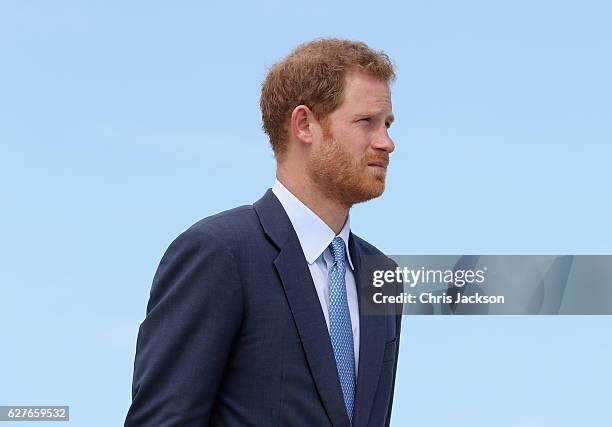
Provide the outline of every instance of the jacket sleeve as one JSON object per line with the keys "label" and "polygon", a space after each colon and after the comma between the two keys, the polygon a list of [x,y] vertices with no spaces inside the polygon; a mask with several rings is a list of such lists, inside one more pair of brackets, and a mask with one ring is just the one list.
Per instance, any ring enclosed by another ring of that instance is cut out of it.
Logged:
{"label": "jacket sleeve", "polygon": [[387,412],[387,418],[385,423],[385,427],[389,427],[391,419],[392,409],[394,394],[396,375],[399,356],[400,343],[401,331],[401,325],[402,315],[400,312],[397,316],[397,344],[395,357],[393,371],[392,387],[389,405]]}
{"label": "jacket sleeve", "polygon": [[145,319],[140,326],[137,340],[132,390],[132,402],[125,421],[125,427],[136,427],[205,426],[209,424],[211,413],[233,342],[238,334],[242,317],[242,291],[237,264],[230,250],[220,241],[204,230],[192,228],[181,235],[172,243],[164,255],[154,277]]}
{"label": "jacket sleeve", "polygon": [[[392,387],[388,410],[387,411],[387,418],[385,423],[385,427],[389,427],[391,419],[394,394],[396,378],[397,368],[399,359],[399,355],[401,332],[401,326],[403,311],[403,304],[401,305],[393,305],[393,311],[396,317],[396,329],[397,343],[393,369]],[[403,287],[398,287],[395,291],[395,296],[400,295],[403,290]],[[395,261],[391,260],[392,264],[391,268],[394,269],[399,266]]]}

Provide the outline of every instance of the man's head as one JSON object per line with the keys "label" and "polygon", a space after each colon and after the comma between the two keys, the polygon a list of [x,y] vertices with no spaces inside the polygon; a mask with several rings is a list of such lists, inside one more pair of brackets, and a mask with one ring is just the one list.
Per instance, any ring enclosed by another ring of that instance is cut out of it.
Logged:
{"label": "man's head", "polygon": [[347,206],[379,196],[384,190],[384,183],[389,154],[395,148],[386,130],[393,120],[389,85],[395,78],[393,67],[387,55],[373,50],[363,43],[336,39],[323,39],[300,45],[287,57],[272,67],[262,85],[261,106],[264,130],[269,136],[278,165],[286,163],[298,170],[324,194],[339,201]]}

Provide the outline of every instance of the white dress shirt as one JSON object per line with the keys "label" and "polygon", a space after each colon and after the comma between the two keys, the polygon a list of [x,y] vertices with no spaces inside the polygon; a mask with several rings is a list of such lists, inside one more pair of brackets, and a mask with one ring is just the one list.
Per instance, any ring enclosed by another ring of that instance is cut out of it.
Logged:
{"label": "white dress shirt", "polygon": [[[329,304],[330,296],[328,272],[333,263],[333,258],[329,246],[336,235],[328,225],[286,188],[280,181],[276,180],[272,188],[273,192],[279,200],[287,214],[297,235],[308,265],[329,331]],[[350,222],[348,217],[338,236],[344,241],[346,256],[348,260],[345,277],[347,296],[352,327],[355,359],[355,373],[358,373],[359,349],[359,310],[357,292],[353,270],[353,266],[348,248],[348,244],[350,229]]]}

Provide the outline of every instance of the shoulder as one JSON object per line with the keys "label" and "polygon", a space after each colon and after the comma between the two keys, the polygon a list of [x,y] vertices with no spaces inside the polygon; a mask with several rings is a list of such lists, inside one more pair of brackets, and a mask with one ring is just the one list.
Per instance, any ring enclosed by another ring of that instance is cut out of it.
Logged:
{"label": "shoulder", "polygon": [[385,254],[375,246],[353,233],[349,236],[354,240],[355,245],[357,246],[360,251],[361,255],[370,255],[385,256]]}
{"label": "shoulder", "polygon": [[397,263],[372,244],[361,238],[353,233],[351,233],[350,237],[361,258],[366,264],[367,266],[372,267],[394,269],[397,265]]}
{"label": "shoulder", "polygon": [[224,211],[200,220],[188,228],[183,234],[194,235],[202,234],[216,236],[229,236],[240,235],[261,229],[258,217],[252,205],[245,205]]}
{"label": "shoulder", "polygon": [[181,245],[186,245],[194,247],[211,246],[220,246],[231,251],[233,247],[263,232],[257,215],[252,205],[244,205],[203,218],[192,225],[180,234],[173,242],[171,246]]}

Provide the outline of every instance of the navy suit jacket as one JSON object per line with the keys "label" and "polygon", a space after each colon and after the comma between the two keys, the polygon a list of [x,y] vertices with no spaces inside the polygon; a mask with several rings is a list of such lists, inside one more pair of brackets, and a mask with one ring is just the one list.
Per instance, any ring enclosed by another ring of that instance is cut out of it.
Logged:
{"label": "navy suit jacket", "polygon": [[[140,326],[136,348],[131,404],[125,423],[125,427],[146,426],[156,427],[225,426],[349,427],[349,422],[343,399],[329,334],[308,266],[296,234],[282,206],[272,191],[268,191],[255,205],[239,207],[201,220],[179,236],[164,254],[154,278],[145,319]],[[377,427],[389,425],[399,346],[401,316],[366,315],[360,302],[360,353],[353,421],[355,427]],[[351,233],[349,240],[349,249],[354,265],[358,291],[361,259],[365,255],[383,255],[376,248]]]}

